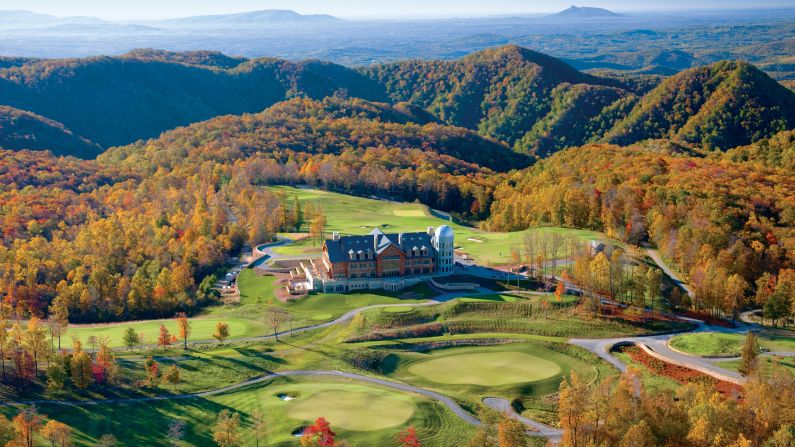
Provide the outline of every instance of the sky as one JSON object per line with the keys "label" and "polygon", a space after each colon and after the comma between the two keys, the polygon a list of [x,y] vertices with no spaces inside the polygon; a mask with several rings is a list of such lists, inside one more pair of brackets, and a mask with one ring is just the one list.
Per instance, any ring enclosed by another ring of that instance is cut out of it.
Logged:
{"label": "sky", "polygon": [[[573,0],[344,0],[133,0],[0,0],[0,10],[22,9],[59,16],[87,15],[112,20],[157,19],[209,14],[222,14],[267,9],[291,9],[301,13],[323,13],[345,18],[460,17],[513,14],[526,14],[555,12],[571,6]],[[663,2],[640,0],[604,0],[594,3],[581,3],[577,6],[594,6],[619,11],[706,9],[745,9],[786,7],[793,8],[793,0],[667,0]]]}

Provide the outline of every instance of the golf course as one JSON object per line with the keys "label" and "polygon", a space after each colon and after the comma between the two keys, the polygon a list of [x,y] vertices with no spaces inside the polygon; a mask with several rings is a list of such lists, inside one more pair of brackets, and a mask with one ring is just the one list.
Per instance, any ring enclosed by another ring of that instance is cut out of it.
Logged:
{"label": "golf course", "polygon": [[[577,238],[583,241],[602,240],[607,237],[603,234],[593,231],[558,228],[554,227],[532,229],[519,232],[489,232],[462,225],[443,218],[442,214],[434,214],[427,206],[417,203],[400,203],[341,194],[322,190],[284,186],[267,187],[271,191],[281,193],[290,199],[297,198],[300,203],[310,203],[316,208],[322,209],[328,222],[326,232],[338,232],[344,235],[354,235],[367,234],[376,227],[385,232],[410,232],[423,231],[428,227],[436,227],[444,223],[454,229],[456,236],[456,246],[483,265],[497,265],[509,263],[512,249],[519,249],[524,242],[525,235],[531,232],[542,234],[556,233]],[[275,248],[275,252],[286,255],[318,254],[322,247],[310,238],[305,238],[295,243]],[[562,248],[554,257],[565,256]]]}
{"label": "golf course", "polygon": [[[47,415],[57,414],[59,419],[76,429],[78,441],[88,444],[103,434],[113,432],[117,438],[126,440],[124,445],[158,445],[171,422],[176,419],[188,421],[183,445],[212,445],[212,428],[218,413],[223,409],[235,410],[242,415],[241,424],[244,428],[243,445],[254,445],[256,440],[249,430],[254,412],[258,411],[267,416],[267,426],[259,441],[260,445],[278,447],[295,446],[297,442],[295,435],[321,415],[333,422],[335,431],[353,445],[397,446],[396,435],[408,426],[415,427],[423,439],[428,439],[428,445],[442,447],[472,432],[472,427],[463,422],[442,405],[424,396],[392,390],[379,386],[332,378],[296,378],[279,378],[223,394],[200,398],[139,403],[75,406],[64,412],[60,406],[40,405],[38,410]],[[125,417],[135,413],[135,418]]]}

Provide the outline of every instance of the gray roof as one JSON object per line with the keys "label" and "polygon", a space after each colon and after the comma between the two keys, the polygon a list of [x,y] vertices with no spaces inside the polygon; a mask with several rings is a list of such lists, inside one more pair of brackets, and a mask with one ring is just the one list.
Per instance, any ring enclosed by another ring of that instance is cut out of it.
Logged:
{"label": "gray roof", "polygon": [[391,245],[396,246],[409,256],[412,249],[427,249],[428,256],[436,256],[431,240],[431,236],[424,232],[400,233],[385,234],[381,230],[376,228],[367,235],[361,236],[343,236],[336,240],[325,240],[329,258],[331,262],[347,262],[355,259],[351,255],[361,252],[367,260],[367,253],[375,257]]}

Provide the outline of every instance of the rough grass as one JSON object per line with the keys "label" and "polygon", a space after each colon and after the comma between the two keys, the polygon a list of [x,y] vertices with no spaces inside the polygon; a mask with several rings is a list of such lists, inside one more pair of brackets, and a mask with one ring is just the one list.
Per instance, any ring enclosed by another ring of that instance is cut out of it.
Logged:
{"label": "rough grass", "polygon": [[[456,233],[456,245],[482,264],[504,264],[509,262],[512,248],[522,246],[526,232],[535,232],[543,234],[557,233],[574,236],[584,241],[607,238],[604,234],[591,231],[550,227],[507,233],[487,232],[456,224],[433,216],[425,205],[414,203],[399,203],[358,197],[313,189],[297,188],[285,186],[272,186],[269,190],[283,192],[289,197],[298,197],[299,201],[310,202],[315,206],[323,207],[328,223],[327,232],[335,231],[345,234],[366,234],[374,228],[379,228],[386,232],[396,232],[423,231],[430,226],[435,227],[444,224],[451,226]],[[308,238],[297,243],[273,249],[278,253],[295,255],[310,253],[320,253],[320,247],[313,241]]]}

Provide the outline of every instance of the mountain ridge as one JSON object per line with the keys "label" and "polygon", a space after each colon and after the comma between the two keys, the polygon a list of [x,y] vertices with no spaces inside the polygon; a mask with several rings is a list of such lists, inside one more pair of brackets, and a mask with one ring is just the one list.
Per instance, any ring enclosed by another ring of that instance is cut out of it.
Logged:
{"label": "mountain ridge", "polygon": [[319,60],[293,61],[271,58],[248,59],[209,51],[173,52],[143,48],[121,56],[55,60],[12,60],[0,73],[0,104],[29,112],[62,124],[65,128],[105,148],[156,137],[165,131],[227,114],[257,113],[280,102],[297,96],[320,100],[335,95],[391,104],[403,103],[441,123],[470,129],[511,146],[515,151],[542,158],[563,149],[598,142],[629,144],[649,139],[669,139],[693,149],[722,150],[749,144],[795,126],[795,94],[750,64],[730,61],[686,70],[657,84],[660,78],[584,74],[562,60],[523,47],[508,45],[483,50],[452,61],[412,60],[355,69]]}

